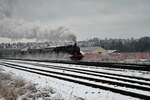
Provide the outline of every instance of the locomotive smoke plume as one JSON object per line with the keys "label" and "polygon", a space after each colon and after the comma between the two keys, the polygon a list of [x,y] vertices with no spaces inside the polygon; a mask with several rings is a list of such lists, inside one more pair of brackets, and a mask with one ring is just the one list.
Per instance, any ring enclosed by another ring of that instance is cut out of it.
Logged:
{"label": "locomotive smoke plume", "polygon": [[43,24],[39,22],[28,21],[22,18],[20,18],[16,17],[14,13],[15,11],[15,5],[18,0],[0,0],[0,37],[14,39],[14,40],[25,39],[34,39],[38,40],[55,41],[66,41],[64,40],[71,41],[76,41],[76,37],[73,32],[72,32],[68,29],[65,27],[51,28],[50,25]]}

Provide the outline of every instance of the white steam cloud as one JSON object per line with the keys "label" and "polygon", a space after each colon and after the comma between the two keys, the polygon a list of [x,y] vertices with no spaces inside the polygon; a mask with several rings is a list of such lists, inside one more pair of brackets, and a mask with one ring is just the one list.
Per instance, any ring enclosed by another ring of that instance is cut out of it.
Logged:
{"label": "white steam cloud", "polygon": [[38,40],[55,41],[65,41],[63,40],[72,41],[76,41],[76,36],[68,29],[64,27],[53,28],[53,29],[49,26],[51,25],[46,25],[41,23],[33,22],[28,21],[24,19],[18,18],[14,15],[13,15],[15,4],[16,1],[17,3],[17,0],[0,0],[0,37],[14,39],[16,40],[21,39],[34,39]]}

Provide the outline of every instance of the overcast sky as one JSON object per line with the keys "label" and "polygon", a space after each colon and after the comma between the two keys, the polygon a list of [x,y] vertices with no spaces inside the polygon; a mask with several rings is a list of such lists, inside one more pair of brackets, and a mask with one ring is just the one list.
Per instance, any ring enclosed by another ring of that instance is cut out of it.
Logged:
{"label": "overcast sky", "polygon": [[[12,17],[18,19],[22,19],[27,20],[31,22],[39,22],[43,24],[48,24],[54,27],[64,26],[68,28],[75,33],[78,38],[78,40],[88,39],[92,37],[107,38],[121,38],[136,37],[136,38],[144,36],[150,36],[150,0],[0,0],[1,1],[10,1],[9,7],[10,11],[8,11],[6,15],[9,17]],[[1,6],[4,4],[0,4]]]}

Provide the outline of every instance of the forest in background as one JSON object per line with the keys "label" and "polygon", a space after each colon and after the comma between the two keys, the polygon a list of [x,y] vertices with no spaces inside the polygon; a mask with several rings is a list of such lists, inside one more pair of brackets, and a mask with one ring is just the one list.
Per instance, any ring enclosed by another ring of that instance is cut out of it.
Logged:
{"label": "forest in background", "polygon": [[113,50],[117,50],[119,52],[150,52],[150,37],[142,37],[138,39],[131,38],[129,39],[102,39],[104,40],[97,38],[93,38],[86,41],[81,41],[79,42],[79,46],[83,47],[90,46],[99,46],[105,49]]}

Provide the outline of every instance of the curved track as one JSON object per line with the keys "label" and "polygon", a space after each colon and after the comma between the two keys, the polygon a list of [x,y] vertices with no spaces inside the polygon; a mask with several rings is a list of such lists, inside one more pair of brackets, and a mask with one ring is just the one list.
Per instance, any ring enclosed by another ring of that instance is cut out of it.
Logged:
{"label": "curved track", "polygon": [[119,93],[121,94],[139,98],[146,99],[150,99],[150,80],[149,78],[145,78],[126,75],[122,75],[114,73],[104,72],[90,70],[86,68],[72,67],[60,66],[54,65],[50,63],[49,65],[43,64],[41,64],[37,62],[33,63],[25,61],[20,62],[16,60],[17,61],[13,61],[5,60],[7,61],[2,61],[2,63],[1,64],[7,67],[9,67],[13,68],[30,72],[38,74],[52,77],[60,79],[67,81],[73,82],[85,85],[90,86],[97,88],[100,88],[105,90],[109,90],[113,92]]}

